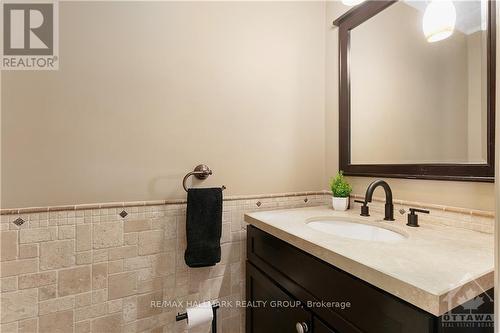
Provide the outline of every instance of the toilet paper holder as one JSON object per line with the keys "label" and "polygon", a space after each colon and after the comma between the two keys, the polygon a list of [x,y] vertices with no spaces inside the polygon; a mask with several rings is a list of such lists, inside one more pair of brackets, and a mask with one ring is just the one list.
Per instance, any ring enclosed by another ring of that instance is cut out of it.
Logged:
{"label": "toilet paper holder", "polygon": [[[210,306],[212,306],[213,316],[211,327],[211,332],[213,333],[217,333],[217,315],[216,317],[217,310],[220,307],[218,303],[215,303]],[[188,317],[186,312],[182,313],[178,313],[176,316],[176,321],[186,320]]]}

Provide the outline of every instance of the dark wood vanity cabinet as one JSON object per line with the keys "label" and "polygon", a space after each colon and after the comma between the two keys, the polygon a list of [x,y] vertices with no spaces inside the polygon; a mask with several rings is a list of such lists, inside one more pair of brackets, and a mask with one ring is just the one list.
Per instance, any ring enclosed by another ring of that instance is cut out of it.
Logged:
{"label": "dark wood vanity cabinet", "polygon": [[[446,329],[440,324],[440,319],[321,260],[281,240],[250,225],[247,230],[246,298],[249,303],[246,312],[246,333],[287,332],[342,333],[360,332],[377,333],[402,333],[493,332],[492,328],[475,328],[471,330],[458,328]],[[484,311],[492,311],[491,306]]]}

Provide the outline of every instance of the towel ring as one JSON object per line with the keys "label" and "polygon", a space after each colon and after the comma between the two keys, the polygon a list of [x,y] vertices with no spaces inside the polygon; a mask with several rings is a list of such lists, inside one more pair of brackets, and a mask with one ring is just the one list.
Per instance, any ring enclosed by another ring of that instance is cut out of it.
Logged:
{"label": "towel ring", "polygon": [[[208,176],[212,175],[212,170],[206,165],[202,164],[195,166],[194,170],[185,175],[183,179],[183,187],[186,192],[188,191],[186,184],[187,179],[191,176],[195,176],[197,178],[201,180],[208,178]],[[227,188],[223,184],[222,188],[223,190]]]}

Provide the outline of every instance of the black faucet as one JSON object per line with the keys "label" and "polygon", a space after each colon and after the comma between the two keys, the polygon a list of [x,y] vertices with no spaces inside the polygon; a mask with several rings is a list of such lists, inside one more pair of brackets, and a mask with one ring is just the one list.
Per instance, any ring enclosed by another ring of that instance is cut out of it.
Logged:
{"label": "black faucet", "polygon": [[392,191],[388,183],[382,180],[374,180],[368,187],[366,191],[364,202],[364,207],[368,203],[372,201],[373,193],[377,187],[382,186],[385,192],[386,199],[385,206],[385,215],[384,220],[390,221],[394,221],[394,208],[392,195]]}

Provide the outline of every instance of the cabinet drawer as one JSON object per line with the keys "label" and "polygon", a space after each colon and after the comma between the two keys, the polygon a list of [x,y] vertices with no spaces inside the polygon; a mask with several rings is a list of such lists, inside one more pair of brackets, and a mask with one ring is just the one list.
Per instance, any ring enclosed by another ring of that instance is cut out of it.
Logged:
{"label": "cabinet drawer", "polygon": [[[247,230],[248,260],[267,273],[294,296],[303,301],[318,301],[317,305],[310,303],[312,310],[320,315],[323,320],[333,327],[337,327],[340,332],[349,331],[338,326],[340,321],[336,318],[340,317],[363,332],[378,333],[424,333],[433,331],[434,321],[433,316],[329,264],[318,259],[283,241],[250,225]],[[325,304],[320,301],[329,302],[349,302],[351,307],[340,307],[330,306],[325,308]]]}

